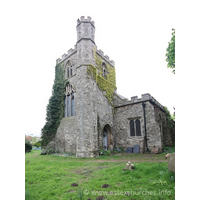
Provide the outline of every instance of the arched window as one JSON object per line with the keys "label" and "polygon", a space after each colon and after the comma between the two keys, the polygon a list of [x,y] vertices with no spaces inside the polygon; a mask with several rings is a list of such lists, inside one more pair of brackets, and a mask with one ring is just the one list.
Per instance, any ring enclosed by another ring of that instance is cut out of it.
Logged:
{"label": "arched window", "polygon": [[74,92],[72,92],[71,95],[71,116],[74,116]]}
{"label": "arched window", "polygon": [[65,68],[66,70],[66,76],[67,78],[73,75],[72,67],[72,63],[69,61],[68,61]]}
{"label": "arched window", "polygon": [[105,79],[107,77],[106,73],[107,69],[107,67],[105,63],[103,61],[102,68],[102,75]]}
{"label": "arched window", "polygon": [[67,67],[67,77],[69,77],[69,67]]}
{"label": "arched window", "polygon": [[135,122],[136,126],[136,136],[141,136],[141,133],[140,120],[138,119],[137,118]]}
{"label": "arched window", "polygon": [[70,95],[68,93],[67,98],[67,117],[71,116],[70,115]]}
{"label": "arched window", "polygon": [[66,112],[67,106],[67,99],[65,95],[65,101],[64,99],[65,103],[64,116],[65,118],[66,116],[67,110]]}
{"label": "arched window", "polygon": [[66,89],[65,105],[64,113],[64,117],[74,116],[75,114],[75,98],[73,86],[71,84],[67,84]]}
{"label": "arched window", "polygon": [[105,78],[106,73],[104,68],[103,70],[103,77]]}
{"label": "arched window", "polygon": [[72,76],[73,75],[72,70],[72,65],[70,68],[70,75]]}
{"label": "arched window", "polygon": [[135,136],[134,122],[132,119],[130,122],[130,136]]}

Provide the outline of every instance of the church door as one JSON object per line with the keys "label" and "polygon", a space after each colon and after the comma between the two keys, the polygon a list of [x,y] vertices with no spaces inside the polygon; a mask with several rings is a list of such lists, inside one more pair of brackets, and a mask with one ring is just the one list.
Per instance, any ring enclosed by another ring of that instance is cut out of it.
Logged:
{"label": "church door", "polygon": [[103,135],[103,149],[106,150],[108,149],[108,145],[107,138],[108,140],[107,136],[108,138],[106,130],[104,128]]}

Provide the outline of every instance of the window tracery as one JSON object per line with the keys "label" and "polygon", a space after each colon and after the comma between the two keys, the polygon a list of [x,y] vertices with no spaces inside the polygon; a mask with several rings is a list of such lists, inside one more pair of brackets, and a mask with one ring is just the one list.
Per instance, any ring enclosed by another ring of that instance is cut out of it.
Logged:
{"label": "window tracery", "polygon": [[71,84],[67,84],[66,89],[65,105],[64,113],[64,117],[74,116],[75,114],[75,92],[73,86]]}
{"label": "window tracery", "polygon": [[136,120],[131,119],[130,122],[130,136],[141,136],[141,127],[140,120],[138,119],[134,119]]}

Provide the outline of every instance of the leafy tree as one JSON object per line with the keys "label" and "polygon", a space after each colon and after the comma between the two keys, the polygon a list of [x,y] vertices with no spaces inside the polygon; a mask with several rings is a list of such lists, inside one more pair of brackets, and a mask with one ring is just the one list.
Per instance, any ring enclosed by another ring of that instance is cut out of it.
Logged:
{"label": "leafy tree", "polygon": [[167,107],[164,107],[166,115],[167,123],[167,124],[170,128],[174,128],[175,126],[175,115],[172,115],[168,109]]}
{"label": "leafy tree", "polygon": [[31,152],[32,148],[32,144],[28,141],[25,141],[25,153]]}
{"label": "leafy tree", "polygon": [[168,44],[168,46],[166,56],[167,57],[166,60],[168,62],[167,67],[172,69],[172,73],[176,74],[175,73],[175,29],[172,29],[172,36],[171,40]]}
{"label": "leafy tree", "polygon": [[49,104],[47,106],[46,122],[43,128],[42,127],[41,145],[42,147],[47,145],[54,137],[59,126],[60,122],[63,117],[64,111],[64,97],[65,97],[64,93],[65,87],[67,83],[64,80],[64,66],[62,65],[57,65],[55,68],[55,78],[52,93],[52,95],[49,100]]}
{"label": "leafy tree", "polygon": [[33,144],[33,146],[34,146],[38,147],[36,148],[41,147],[41,140],[38,141]]}

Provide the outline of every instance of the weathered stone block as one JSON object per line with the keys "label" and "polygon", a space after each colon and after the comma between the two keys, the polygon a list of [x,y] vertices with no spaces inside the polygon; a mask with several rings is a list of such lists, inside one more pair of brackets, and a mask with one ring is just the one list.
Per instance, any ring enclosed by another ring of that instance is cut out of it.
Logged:
{"label": "weathered stone block", "polygon": [[168,171],[172,171],[175,172],[175,153],[173,153],[167,158],[168,166]]}

